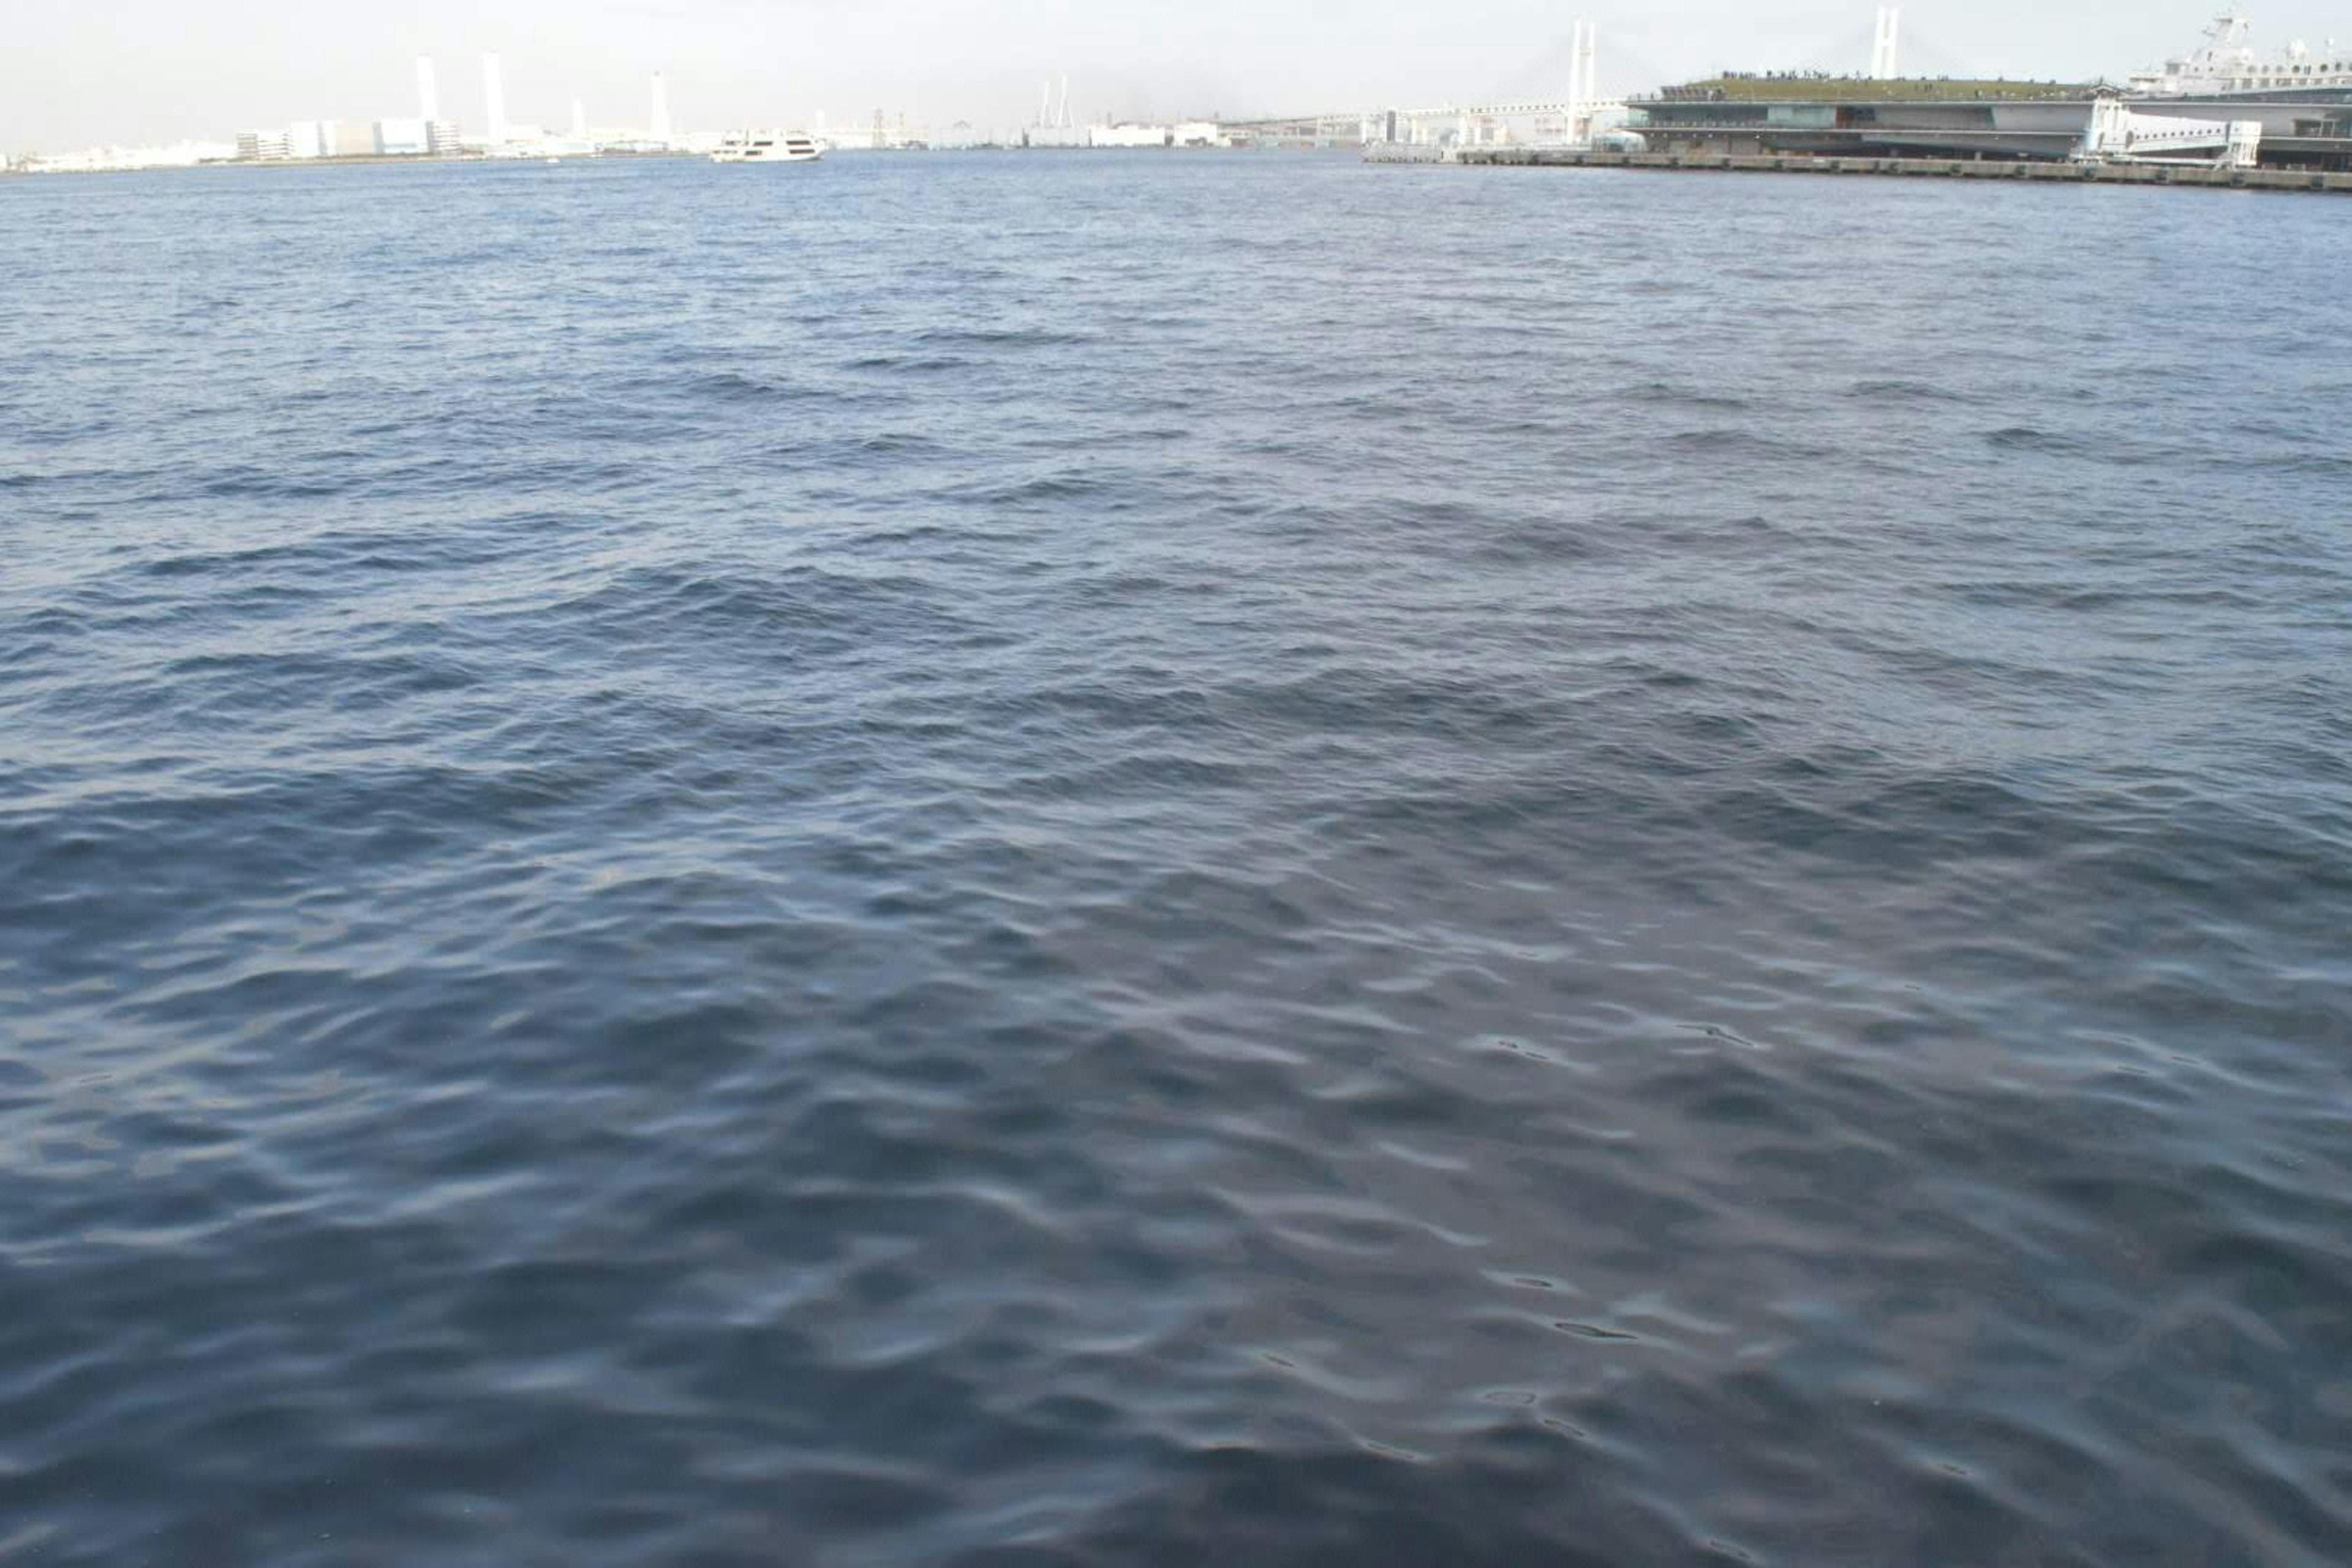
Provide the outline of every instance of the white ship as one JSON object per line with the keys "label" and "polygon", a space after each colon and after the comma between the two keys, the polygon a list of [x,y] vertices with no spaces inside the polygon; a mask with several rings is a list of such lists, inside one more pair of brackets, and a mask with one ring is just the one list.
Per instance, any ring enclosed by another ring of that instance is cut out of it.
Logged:
{"label": "white ship", "polygon": [[2201,98],[2235,95],[2274,96],[2283,93],[2305,93],[2334,97],[2352,89],[2352,47],[2339,47],[2332,38],[2317,52],[2298,41],[2285,50],[2262,54],[2246,45],[2252,23],[2246,15],[2234,9],[2221,14],[2204,34],[2203,47],[2185,58],[2168,60],[2160,68],[2134,74],[2128,83],[2132,95],[2151,98]]}
{"label": "white ship", "polygon": [[816,163],[824,156],[824,145],[807,134],[747,131],[728,135],[709,159],[716,163]]}

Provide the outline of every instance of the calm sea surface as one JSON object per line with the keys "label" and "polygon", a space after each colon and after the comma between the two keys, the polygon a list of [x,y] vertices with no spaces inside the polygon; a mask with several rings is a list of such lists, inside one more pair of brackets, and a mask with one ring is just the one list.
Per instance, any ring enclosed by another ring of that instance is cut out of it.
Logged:
{"label": "calm sea surface", "polygon": [[49,1564],[2337,1564],[2352,1553],[2352,213],[2322,199],[1825,180],[1365,169],[1343,159],[929,157],[759,171],[684,163],[219,172],[0,186],[0,1562]]}

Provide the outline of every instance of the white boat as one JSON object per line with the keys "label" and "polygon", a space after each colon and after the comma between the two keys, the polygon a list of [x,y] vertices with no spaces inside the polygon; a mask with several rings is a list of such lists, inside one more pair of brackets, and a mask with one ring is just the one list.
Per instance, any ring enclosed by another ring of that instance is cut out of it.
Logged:
{"label": "white boat", "polygon": [[2294,95],[2334,100],[2352,89],[2352,47],[2341,47],[2332,39],[2317,51],[2298,41],[2284,51],[2262,54],[2246,44],[2252,31],[2251,18],[2234,7],[2219,15],[2204,35],[2203,47],[2183,58],[2168,59],[2160,68],[2134,74],[2128,83],[2132,96],[2147,98]]}
{"label": "white boat", "polygon": [[747,131],[728,135],[709,159],[716,163],[814,163],[824,156],[824,146],[808,134]]}

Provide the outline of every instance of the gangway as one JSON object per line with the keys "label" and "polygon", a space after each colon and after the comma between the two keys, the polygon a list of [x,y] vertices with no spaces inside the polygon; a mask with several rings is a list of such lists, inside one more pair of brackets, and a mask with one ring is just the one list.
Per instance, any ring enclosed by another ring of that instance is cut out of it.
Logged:
{"label": "gangway", "polygon": [[2258,165],[2263,127],[2260,121],[2220,121],[2184,120],[2134,112],[2126,100],[2105,97],[2092,103],[2092,117],[2074,161],[2080,163],[2198,164],[2246,170]]}

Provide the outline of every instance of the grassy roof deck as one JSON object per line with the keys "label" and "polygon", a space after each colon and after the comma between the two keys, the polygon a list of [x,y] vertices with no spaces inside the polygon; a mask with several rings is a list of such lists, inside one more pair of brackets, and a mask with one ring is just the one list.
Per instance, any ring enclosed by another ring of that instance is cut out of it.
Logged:
{"label": "grassy roof deck", "polygon": [[1720,96],[1726,101],[1787,102],[1898,102],[1995,100],[2025,101],[2084,99],[2099,90],[2093,85],[1993,79],[1882,79],[1792,75],[1783,76],[1729,75],[1685,84],[1667,90],[1666,98],[1690,100]]}

